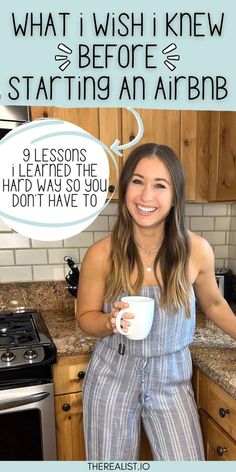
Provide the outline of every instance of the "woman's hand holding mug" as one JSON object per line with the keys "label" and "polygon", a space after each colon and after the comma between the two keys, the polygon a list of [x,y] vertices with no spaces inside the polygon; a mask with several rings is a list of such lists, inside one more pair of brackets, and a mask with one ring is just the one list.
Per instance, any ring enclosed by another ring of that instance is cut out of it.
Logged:
{"label": "woman's hand holding mug", "polygon": [[130,314],[133,313],[132,319],[130,320],[129,324],[125,323],[125,325],[123,319],[128,317],[128,313],[126,313],[126,310],[121,308],[117,314],[116,313],[115,321],[117,332],[124,335],[128,338],[132,340],[141,340],[146,338],[149,334],[152,326],[154,314],[154,299],[149,297],[139,296],[128,296],[126,297],[122,297],[121,302],[128,303],[129,309],[131,313],[129,313],[129,318],[131,318]]}
{"label": "woman's hand holding mug", "polygon": [[112,329],[113,333],[117,334],[119,332],[116,326],[116,318],[121,309],[122,310],[123,310],[122,314],[121,325],[124,332],[128,332],[128,330],[130,326],[130,319],[134,318],[134,314],[124,311],[124,309],[128,308],[129,304],[127,302],[117,301],[113,304],[113,305],[112,309],[108,316],[109,318],[109,329]]}

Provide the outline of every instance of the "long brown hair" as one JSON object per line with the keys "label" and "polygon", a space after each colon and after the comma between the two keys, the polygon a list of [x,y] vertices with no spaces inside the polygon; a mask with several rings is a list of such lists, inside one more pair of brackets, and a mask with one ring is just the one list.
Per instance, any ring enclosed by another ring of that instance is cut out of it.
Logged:
{"label": "long brown hair", "polygon": [[[111,236],[112,246],[109,262],[109,268],[106,279],[105,297],[106,301],[115,301],[122,291],[128,295],[138,294],[142,286],[144,275],[143,265],[138,251],[134,241],[133,228],[133,222],[126,205],[126,191],[139,161],[143,158],[157,156],[166,166],[171,176],[173,185],[173,206],[165,221],[165,226],[163,242],[154,262],[154,272],[158,283],[156,269],[159,262],[163,283],[160,300],[161,305],[164,309],[176,312],[180,307],[185,306],[186,316],[190,316],[189,300],[190,294],[190,286],[187,275],[187,266],[189,254],[189,244],[185,222],[184,210],[185,206],[185,186],[183,169],[179,159],[172,149],[167,146],[153,143],[147,143],[136,148],[131,152],[124,165],[121,174],[119,184],[119,195],[118,216]],[[131,286],[130,275],[134,268],[137,263],[138,275],[135,283]]]}

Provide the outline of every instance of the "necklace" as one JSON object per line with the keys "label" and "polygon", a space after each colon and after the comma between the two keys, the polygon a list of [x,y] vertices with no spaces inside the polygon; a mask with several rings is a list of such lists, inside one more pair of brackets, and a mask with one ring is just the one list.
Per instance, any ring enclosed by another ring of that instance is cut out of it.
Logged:
{"label": "necklace", "polygon": [[147,265],[146,263],[144,264],[145,261],[141,261],[143,262],[144,269],[148,272],[152,272],[153,270],[153,265],[154,259],[153,259],[150,264]]}
{"label": "necklace", "polygon": [[140,245],[139,243],[135,242],[135,243],[138,247],[142,249],[149,255],[154,251],[156,251],[160,248],[159,247],[155,247],[151,249],[147,249]]}
{"label": "necklace", "polygon": [[148,264],[145,260],[142,259],[144,258],[141,258],[144,268],[147,272],[152,272],[153,270],[153,264],[156,256],[153,258],[152,259]]}

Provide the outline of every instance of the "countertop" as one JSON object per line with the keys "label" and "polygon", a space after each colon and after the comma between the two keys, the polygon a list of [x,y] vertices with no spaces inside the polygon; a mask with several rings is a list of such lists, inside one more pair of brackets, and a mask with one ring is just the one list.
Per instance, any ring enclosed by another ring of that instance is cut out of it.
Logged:
{"label": "countertop", "polygon": [[[16,303],[20,306],[33,307],[42,313],[52,337],[56,345],[58,353],[58,357],[86,354],[91,352],[96,340],[95,338],[87,335],[81,331],[74,317],[74,299],[69,295],[64,281],[50,282],[35,282],[23,283],[1,284],[0,297],[0,311],[11,308]],[[210,327],[204,315],[199,310],[197,313],[197,326],[193,342],[190,348],[193,360],[193,364],[206,374],[236,400],[236,342],[216,327]],[[232,308],[236,314],[236,304]]]}
{"label": "countertop", "polygon": [[[194,366],[198,367],[200,370],[206,374],[236,400],[236,341],[216,327],[210,328],[204,316],[200,313],[197,314],[197,326],[193,342],[190,347]],[[91,353],[96,340],[94,337],[87,335],[81,331],[76,321],[73,313],[63,312],[58,310],[57,312],[43,312],[44,318],[58,350],[58,357],[70,355],[77,355]]]}

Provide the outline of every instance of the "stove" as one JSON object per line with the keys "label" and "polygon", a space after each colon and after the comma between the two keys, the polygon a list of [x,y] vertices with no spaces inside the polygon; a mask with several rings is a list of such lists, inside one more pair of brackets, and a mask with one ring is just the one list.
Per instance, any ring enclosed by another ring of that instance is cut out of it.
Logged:
{"label": "stove", "polygon": [[18,460],[56,460],[57,456],[56,449],[56,439],[52,366],[56,359],[56,348],[41,314],[33,309],[22,312],[0,312],[0,445],[0,461]]}
{"label": "stove", "polygon": [[42,316],[39,312],[32,310],[32,311],[20,313],[14,312],[0,312],[0,380],[1,378],[1,371],[5,370],[16,369],[23,367],[41,366],[47,364],[54,364],[56,357],[56,349]]}

